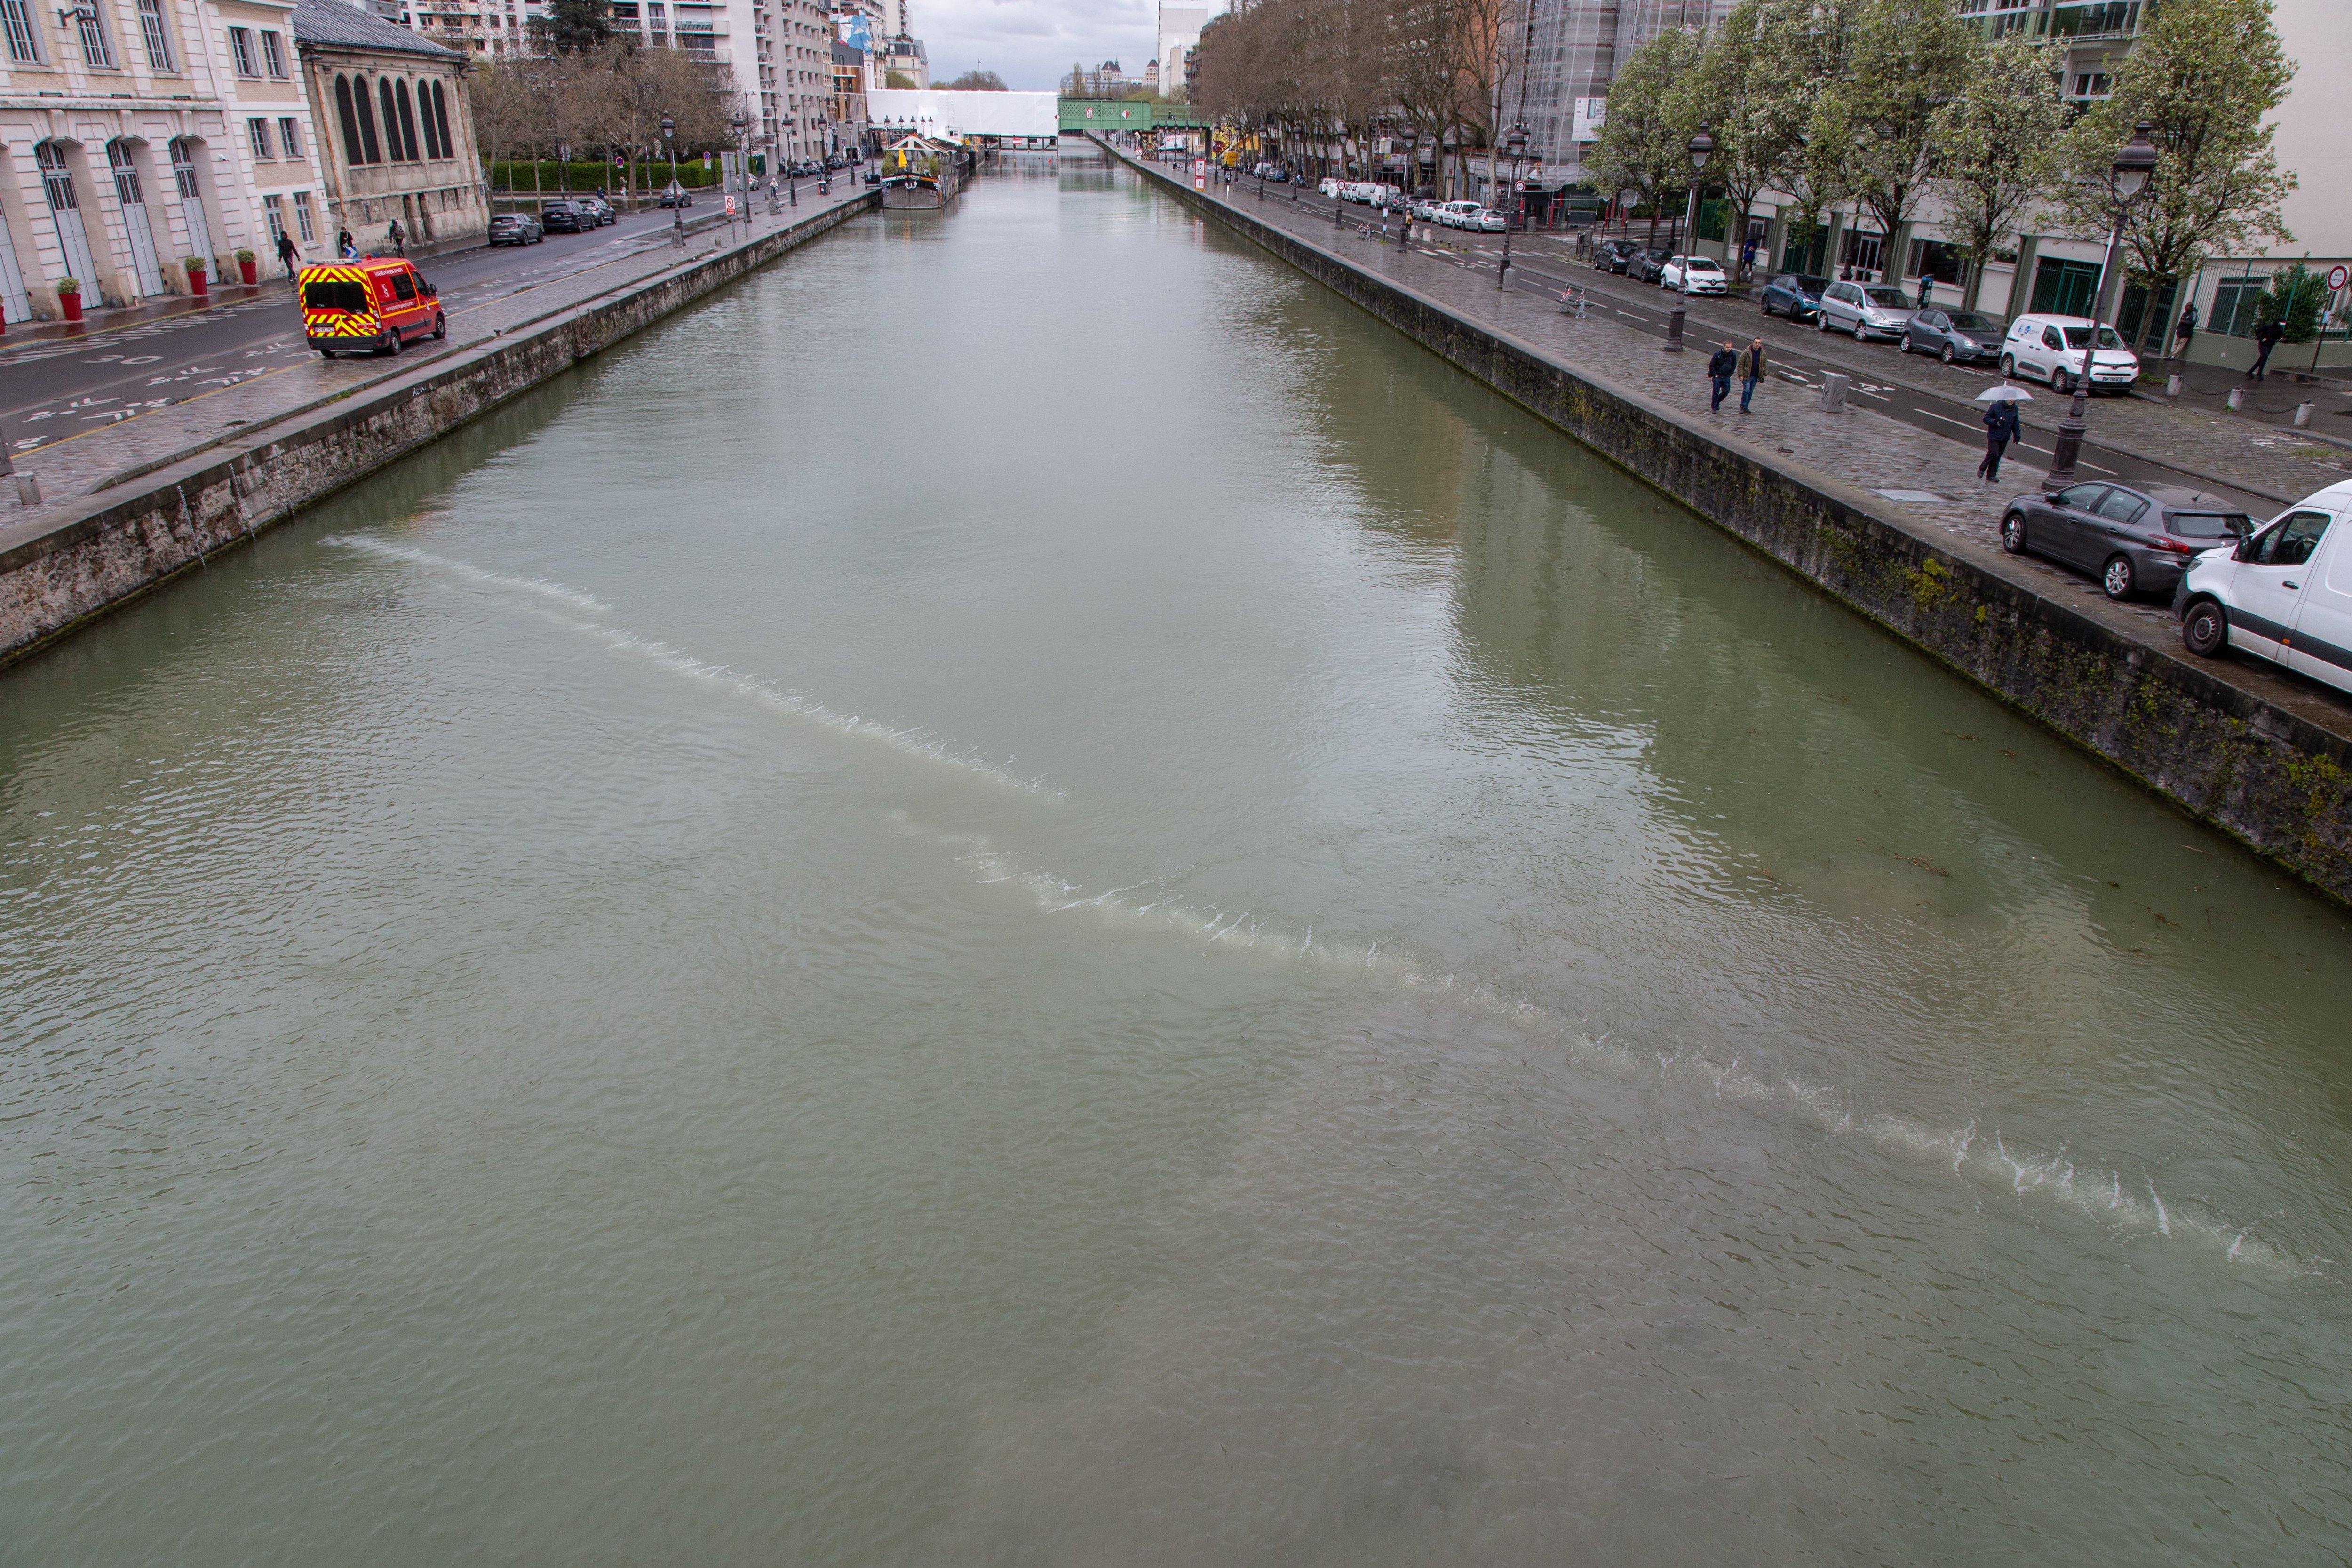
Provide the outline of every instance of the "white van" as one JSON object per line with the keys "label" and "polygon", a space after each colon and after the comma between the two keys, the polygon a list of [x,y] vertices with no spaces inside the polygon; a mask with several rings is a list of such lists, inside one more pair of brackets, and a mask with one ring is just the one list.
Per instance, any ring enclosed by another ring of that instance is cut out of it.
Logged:
{"label": "white van", "polygon": [[2141,368],[2137,357],[2114,329],[2080,317],[2028,314],[2012,322],[2002,344],[2000,368],[2005,380],[2023,374],[2044,380],[2056,393],[2069,393],[2084,376],[2086,356],[2095,351],[2095,365],[2090,376],[2090,388],[2126,391],[2137,381]]}
{"label": "white van", "polygon": [[2175,610],[2182,617],[2184,640],[2191,653],[2216,658],[2233,647],[2255,653],[2343,690],[2352,693],[2352,480],[2320,490],[2234,545],[2203,552],[2190,565],[2175,594]]}
{"label": "white van", "polygon": [[1466,200],[1457,200],[1445,203],[1437,209],[1437,221],[1445,226],[1466,227],[1475,226],[1478,216],[1484,209],[1481,203]]}

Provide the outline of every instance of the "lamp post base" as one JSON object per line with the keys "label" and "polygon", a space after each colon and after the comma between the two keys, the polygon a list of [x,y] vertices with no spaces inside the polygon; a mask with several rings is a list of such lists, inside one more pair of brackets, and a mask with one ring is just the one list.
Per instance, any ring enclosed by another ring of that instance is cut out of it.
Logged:
{"label": "lamp post base", "polygon": [[2086,428],[2086,395],[2082,384],[2078,384],[2067,414],[2060,420],[2053,453],[2053,460],[2044,480],[2045,490],[2056,491],[2075,482],[2080,448]]}
{"label": "lamp post base", "polygon": [[1669,317],[1669,330],[1666,342],[1663,345],[1662,352],[1670,353],[1685,352],[1684,339],[1686,317],[1685,306],[1678,297]]}

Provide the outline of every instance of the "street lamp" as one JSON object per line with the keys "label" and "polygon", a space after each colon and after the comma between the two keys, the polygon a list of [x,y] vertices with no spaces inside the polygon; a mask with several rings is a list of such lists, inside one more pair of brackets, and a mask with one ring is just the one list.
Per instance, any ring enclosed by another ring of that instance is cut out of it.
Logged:
{"label": "street lamp", "polygon": [[737,164],[733,189],[729,193],[740,200],[741,214],[748,236],[751,224],[750,198],[748,176],[748,143],[745,138],[746,121],[739,108],[730,114],[730,124],[736,145]]}
{"label": "street lamp", "polygon": [[1505,235],[1497,279],[1497,290],[1506,288],[1510,262],[1510,241],[1517,204],[1518,172],[1530,137],[1523,123],[1515,123],[1507,135],[1505,143],[1510,166],[1510,183],[1504,209],[1506,221]]}
{"label": "street lamp", "polygon": [[1703,172],[1717,145],[1707,128],[1703,125],[1687,147],[1696,175],[1689,191],[1685,225],[1681,232],[1683,264],[1675,304],[1670,313],[1668,340],[1662,352],[1683,353],[1689,276],[1688,249],[1696,219],[1696,200],[1703,182]]}
{"label": "street lamp", "polygon": [[2105,287],[2118,258],[2121,231],[2129,208],[2146,190],[2158,161],[2158,151],[2150,139],[2151,122],[2140,121],[2131,140],[2116,153],[2111,172],[2111,189],[2116,198],[2109,242],[2093,306],[2090,341],[2085,347],[2083,374],[2075,382],[2068,412],[2060,421],[2052,466],[2043,481],[2045,493],[2063,489],[2075,481],[2080,447],[2086,429],[2087,395],[2095,370],[2099,334],[2104,331]]}
{"label": "street lamp", "polygon": [[674,141],[674,121],[666,113],[660,117],[659,131],[668,160],[669,171],[669,184],[675,187],[677,182]]}

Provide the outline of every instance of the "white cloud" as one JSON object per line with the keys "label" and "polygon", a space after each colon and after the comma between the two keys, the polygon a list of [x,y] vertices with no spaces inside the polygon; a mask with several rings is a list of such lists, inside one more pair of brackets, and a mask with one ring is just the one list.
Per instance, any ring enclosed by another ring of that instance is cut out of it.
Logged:
{"label": "white cloud", "polygon": [[934,81],[944,81],[977,67],[999,72],[1013,89],[1052,89],[1076,62],[1092,68],[1107,59],[1118,59],[1128,71],[1139,74],[1153,54],[1156,42],[1156,6],[1151,0],[908,0],[912,30],[925,44]]}

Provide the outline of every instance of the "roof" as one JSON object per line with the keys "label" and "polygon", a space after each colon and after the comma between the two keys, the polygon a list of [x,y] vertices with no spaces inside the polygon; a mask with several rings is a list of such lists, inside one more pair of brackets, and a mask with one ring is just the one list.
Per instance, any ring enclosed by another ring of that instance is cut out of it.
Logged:
{"label": "roof", "polygon": [[449,61],[463,61],[466,57],[342,0],[299,0],[293,11],[293,30],[298,46],[337,47],[405,54]]}

